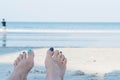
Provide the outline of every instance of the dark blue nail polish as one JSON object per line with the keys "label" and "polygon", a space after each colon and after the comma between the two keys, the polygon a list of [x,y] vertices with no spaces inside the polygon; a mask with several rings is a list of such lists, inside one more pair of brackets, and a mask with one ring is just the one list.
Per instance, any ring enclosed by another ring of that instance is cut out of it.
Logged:
{"label": "dark blue nail polish", "polygon": [[62,53],[62,51],[59,52]]}
{"label": "dark blue nail polish", "polygon": [[28,54],[29,54],[33,51],[31,49],[28,49]]}
{"label": "dark blue nail polish", "polygon": [[25,52],[26,51],[21,52],[24,54]]}
{"label": "dark blue nail polish", "polygon": [[54,51],[54,48],[52,47],[51,46],[50,51]]}

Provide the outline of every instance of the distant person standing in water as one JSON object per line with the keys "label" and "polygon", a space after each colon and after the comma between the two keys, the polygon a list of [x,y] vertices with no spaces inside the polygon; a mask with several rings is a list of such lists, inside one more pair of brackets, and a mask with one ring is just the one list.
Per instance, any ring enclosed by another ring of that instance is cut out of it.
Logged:
{"label": "distant person standing in water", "polygon": [[2,26],[6,28],[6,22],[4,18],[2,20]]}
{"label": "distant person standing in water", "polygon": [[3,34],[2,47],[6,47],[6,35],[7,37],[6,32],[6,22],[4,18],[3,18],[1,23],[2,23]]}

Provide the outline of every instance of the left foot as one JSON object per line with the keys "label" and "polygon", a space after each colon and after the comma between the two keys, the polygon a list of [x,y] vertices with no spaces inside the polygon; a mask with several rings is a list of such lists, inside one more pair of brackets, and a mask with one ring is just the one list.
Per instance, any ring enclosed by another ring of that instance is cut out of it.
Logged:
{"label": "left foot", "polygon": [[[8,80],[26,80],[27,78],[28,73],[32,68],[34,65],[34,52],[32,51],[28,54],[25,52],[22,53],[24,54],[20,54],[20,56],[15,60],[14,65],[14,70],[12,74]],[[28,55],[28,56],[27,57],[27,55]]]}

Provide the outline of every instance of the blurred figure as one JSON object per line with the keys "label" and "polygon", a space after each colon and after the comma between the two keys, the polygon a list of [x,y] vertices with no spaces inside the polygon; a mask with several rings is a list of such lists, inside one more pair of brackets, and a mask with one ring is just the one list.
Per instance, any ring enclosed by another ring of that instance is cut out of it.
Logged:
{"label": "blurred figure", "polygon": [[4,18],[3,17],[1,24],[2,22],[2,26],[3,32],[2,31],[3,36],[2,43],[3,41],[2,46],[2,47],[6,47],[6,35],[7,37],[6,30],[6,22]]}
{"label": "blurred figure", "polygon": [[2,26],[5,27],[6,27],[6,22],[4,18],[2,20]]}

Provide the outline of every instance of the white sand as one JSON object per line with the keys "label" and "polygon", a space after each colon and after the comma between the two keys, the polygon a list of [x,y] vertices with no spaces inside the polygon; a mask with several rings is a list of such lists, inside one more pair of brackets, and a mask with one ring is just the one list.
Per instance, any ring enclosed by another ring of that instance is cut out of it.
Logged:
{"label": "white sand", "polygon": [[[62,51],[63,51],[63,53],[67,58],[68,59],[67,70],[65,77],[65,80],[104,80],[119,80],[120,78],[120,62],[119,64],[120,58],[120,48],[57,48]],[[6,80],[9,75],[10,75],[13,70],[13,65],[12,65],[14,61],[21,51],[27,50],[27,48],[0,48],[0,80]],[[32,49],[35,51],[35,66],[30,73],[28,77],[28,80],[45,80],[45,72],[44,61],[46,53],[46,51],[48,48],[36,48]]]}

